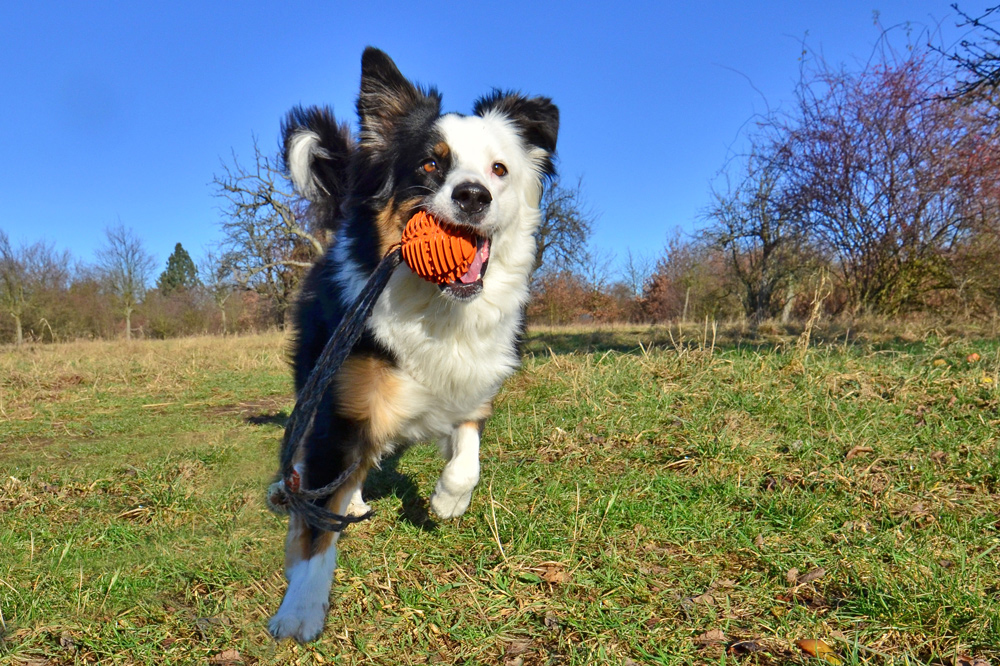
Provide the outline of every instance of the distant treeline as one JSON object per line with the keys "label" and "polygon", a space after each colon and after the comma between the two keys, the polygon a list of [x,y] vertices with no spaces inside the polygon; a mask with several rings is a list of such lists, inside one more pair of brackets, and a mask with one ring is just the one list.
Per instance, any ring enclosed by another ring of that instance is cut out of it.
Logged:
{"label": "distant treeline", "polygon": [[[988,31],[962,53],[949,54],[911,44],[896,52],[887,39],[863,69],[836,68],[807,52],[790,108],[754,119],[741,152],[727,161],[712,189],[712,200],[691,235],[674,234],[660,254],[613,257],[590,243],[596,215],[585,205],[582,184],[551,183],[542,198],[542,222],[529,321],[552,324],[593,321],[655,322],[686,319],[794,320],[820,315],[935,313],[964,318],[993,318],[1000,312],[1000,69],[988,65],[1000,61],[1000,42]],[[235,158],[213,182],[223,203],[222,240],[197,267],[179,242],[159,277],[139,237],[121,225],[106,230],[106,241],[92,262],[82,261],[44,241],[17,244],[0,229],[0,342],[244,332],[282,326],[293,303],[295,290],[312,261],[327,249],[332,234],[291,189],[279,161],[256,150],[254,165],[244,169]]]}

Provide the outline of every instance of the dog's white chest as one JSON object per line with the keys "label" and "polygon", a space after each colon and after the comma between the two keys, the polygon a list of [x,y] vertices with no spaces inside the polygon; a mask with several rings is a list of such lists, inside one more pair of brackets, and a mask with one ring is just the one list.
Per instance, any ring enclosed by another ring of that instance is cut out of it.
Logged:
{"label": "dog's white chest", "polygon": [[437,287],[423,282],[408,274],[395,275],[373,312],[371,326],[376,338],[395,354],[406,401],[411,404],[413,417],[407,424],[402,435],[409,440],[446,435],[456,424],[479,417],[484,406],[492,400],[504,380],[516,370],[518,363],[515,347],[519,312],[516,306],[507,313],[485,294],[472,303],[459,304],[446,301],[436,293]]}

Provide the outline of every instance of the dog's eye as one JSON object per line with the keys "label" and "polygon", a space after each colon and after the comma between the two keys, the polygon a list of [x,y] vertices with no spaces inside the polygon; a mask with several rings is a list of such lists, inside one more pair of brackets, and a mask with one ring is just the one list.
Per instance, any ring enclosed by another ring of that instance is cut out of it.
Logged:
{"label": "dog's eye", "polygon": [[424,172],[429,173],[433,173],[437,171],[438,165],[435,159],[429,158],[422,163],[421,167]]}
{"label": "dog's eye", "polygon": [[508,170],[504,164],[498,162],[493,164],[492,170],[495,175],[499,177],[503,177],[507,175]]}

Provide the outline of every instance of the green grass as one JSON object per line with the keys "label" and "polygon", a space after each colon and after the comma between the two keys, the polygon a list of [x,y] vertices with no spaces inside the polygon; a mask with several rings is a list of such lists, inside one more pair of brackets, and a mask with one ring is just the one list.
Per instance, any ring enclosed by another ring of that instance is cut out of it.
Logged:
{"label": "green grass", "polygon": [[[203,663],[228,650],[238,650],[242,663],[422,664],[427,663],[576,664],[807,663],[797,639],[825,638],[845,664],[948,663],[958,653],[1000,661],[1000,343],[944,337],[826,344],[801,352],[788,340],[712,343],[710,330],[682,338],[661,328],[596,332],[547,330],[532,335],[523,369],[502,390],[484,436],[482,480],[467,514],[457,521],[437,521],[426,507],[441,465],[433,447],[413,446],[370,475],[367,489],[377,515],[345,533],[326,632],[309,647],[272,641],[265,622],[281,601],[284,521],[265,509],[264,492],[275,468],[282,424],[293,403],[282,341],[278,336],[55,345],[0,352],[0,663]],[[799,585],[787,577],[793,567],[803,574],[822,567],[824,575]],[[698,636],[719,629],[725,642],[699,642]],[[741,657],[737,641],[749,641],[760,650]]]}

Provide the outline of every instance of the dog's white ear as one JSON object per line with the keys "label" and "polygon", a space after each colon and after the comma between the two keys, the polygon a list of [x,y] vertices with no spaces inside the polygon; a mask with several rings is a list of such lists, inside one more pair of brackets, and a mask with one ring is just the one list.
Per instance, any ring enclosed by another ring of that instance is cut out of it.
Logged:
{"label": "dog's white ear", "polygon": [[363,54],[360,93],[356,104],[361,126],[361,145],[383,148],[392,142],[392,137],[402,118],[416,114],[427,119],[439,115],[441,98],[435,89],[422,90],[404,77],[390,57],[382,51],[373,47],[367,47]]}
{"label": "dog's white ear", "polygon": [[541,172],[544,176],[551,177],[555,175],[554,159],[559,125],[559,110],[548,97],[527,97],[519,93],[494,90],[491,94],[479,99],[474,106],[474,113],[480,117],[492,112],[504,115],[517,125],[522,135],[529,144],[544,154],[537,155]]}
{"label": "dog's white ear", "polygon": [[349,126],[338,123],[329,107],[295,107],[287,115],[282,124],[282,132],[284,147],[283,155],[285,167],[299,194],[314,203],[320,203],[336,208],[342,201],[348,186],[348,170],[350,158],[354,145]]}

